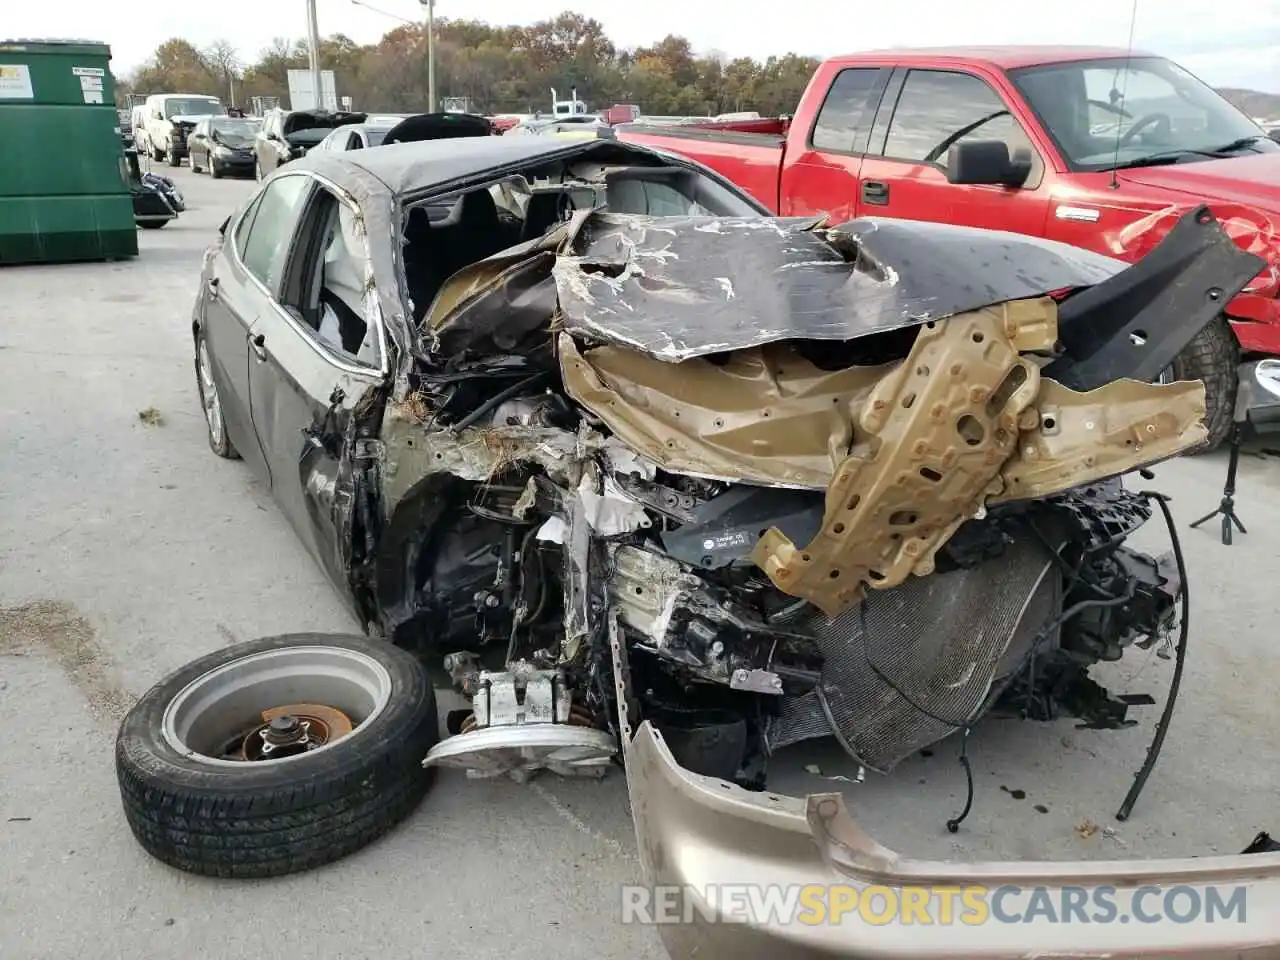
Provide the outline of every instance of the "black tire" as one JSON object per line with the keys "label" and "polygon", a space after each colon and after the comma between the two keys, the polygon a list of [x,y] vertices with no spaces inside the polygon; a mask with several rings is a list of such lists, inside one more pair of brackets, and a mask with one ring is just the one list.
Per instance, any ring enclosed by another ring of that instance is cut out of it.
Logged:
{"label": "black tire", "polygon": [[[407,816],[421,802],[433,775],[420,764],[438,738],[435,696],[425,670],[411,654],[388,643],[352,636],[296,634],[249,641],[212,653],[176,671],[147,692],[124,719],[117,738],[116,767],[124,811],[133,834],[151,855],[177,869],[202,875],[233,878],[267,878],[316,867],[362,849]],[[178,751],[163,734],[164,710],[187,685],[212,670],[253,654],[301,646],[338,647],[367,655],[383,666],[391,678],[391,694],[384,708],[345,737],[319,751],[281,761],[209,764]]]}
{"label": "black tire", "polygon": [[211,179],[220,179],[223,175],[221,171],[217,168],[216,164],[211,155],[208,161],[208,171]]}
{"label": "black tire", "polygon": [[164,160],[165,156],[164,150],[153,146],[152,147],[152,157],[153,161],[159,162]]}
{"label": "black tire", "polygon": [[[197,393],[205,418],[208,443],[214,454],[224,459],[239,459],[240,455],[232,443],[226,429],[225,410],[221,405],[221,393],[210,362],[209,367],[209,377],[207,383],[202,368],[202,356],[208,362],[207,344],[204,330],[202,328],[196,335],[194,364],[197,383]],[[206,393],[207,388],[212,389],[219,411],[217,418],[210,415],[209,399]]]}
{"label": "black tire", "polygon": [[167,225],[169,221],[167,220],[152,220],[140,221],[136,224],[143,229],[160,229]]}
{"label": "black tire", "polygon": [[1203,329],[1174,361],[1170,370],[1176,380],[1203,380],[1206,393],[1206,424],[1209,436],[1207,444],[1192,452],[1197,454],[1212,451],[1224,442],[1231,430],[1237,386],[1237,371],[1240,355],[1238,343],[1226,318],[1219,317]]}
{"label": "black tire", "polygon": [[170,167],[176,168],[181,166],[182,159],[171,146],[166,152],[167,154],[167,162]]}
{"label": "black tire", "polygon": [[196,153],[193,151],[188,154],[189,167],[192,173],[197,173],[201,172],[200,168],[197,164],[196,159]]}

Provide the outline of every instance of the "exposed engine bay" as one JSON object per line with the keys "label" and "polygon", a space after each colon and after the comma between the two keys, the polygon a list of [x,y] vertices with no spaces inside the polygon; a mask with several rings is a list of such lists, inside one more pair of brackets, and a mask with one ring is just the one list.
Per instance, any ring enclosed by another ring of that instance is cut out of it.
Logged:
{"label": "exposed engine bay", "polygon": [[[466,768],[471,776],[602,775],[617,752],[618,699],[659,728],[682,766],[762,789],[771,752],[809,737],[834,736],[859,763],[881,772],[994,710],[1042,720],[1070,714],[1098,726],[1125,726],[1129,705],[1090,678],[1089,667],[1171,639],[1184,586],[1171,554],[1150,558],[1125,543],[1152,515],[1152,501],[1117,478],[1204,442],[1202,384],[1151,382],[1217,310],[1202,289],[1229,290],[1257,273],[1204,212],[1189,217],[1138,267],[1020,236],[872,219],[833,228],[820,221],[718,216],[714,197],[697,197],[694,216],[619,214],[608,198],[628,195],[655,204],[688,172],[595,164],[550,182],[529,175],[406,209],[404,275],[426,351],[381,417],[378,484],[384,522],[373,562],[382,634],[438,660],[470,704],[425,762]],[[616,684],[608,624],[621,628],[629,683]],[[470,223],[470,249],[441,241],[458,222]],[[431,274],[421,251],[448,249],[456,258]]]}

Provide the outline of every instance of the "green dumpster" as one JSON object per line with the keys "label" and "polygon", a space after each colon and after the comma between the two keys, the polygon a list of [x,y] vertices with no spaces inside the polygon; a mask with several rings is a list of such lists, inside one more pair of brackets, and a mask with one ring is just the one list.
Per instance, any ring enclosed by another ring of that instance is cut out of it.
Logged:
{"label": "green dumpster", "polygon": [[114,83],[109,69],[110,51],[108,45],[87,41],[33,40],[0,40],[0,264],[123,258],[138,254],[137,237],[114,101]]}

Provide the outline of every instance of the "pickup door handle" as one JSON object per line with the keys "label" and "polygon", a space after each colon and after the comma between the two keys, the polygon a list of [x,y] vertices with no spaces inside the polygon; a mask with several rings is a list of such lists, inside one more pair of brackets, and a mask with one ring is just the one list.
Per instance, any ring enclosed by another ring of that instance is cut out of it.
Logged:
{"label": "pickup door handle", "polygon": [[259,361],[265,361],[267,358],[267,353],[265,347],[265,337],[262,333],[250,337],[250,344],[254,353]]}
{"label": "pickup door handle", "polygon": [[878,181],[862,181],[861,192],[862,199],[865,203],[879,205],[887,205],[889,201],[889,184]]}

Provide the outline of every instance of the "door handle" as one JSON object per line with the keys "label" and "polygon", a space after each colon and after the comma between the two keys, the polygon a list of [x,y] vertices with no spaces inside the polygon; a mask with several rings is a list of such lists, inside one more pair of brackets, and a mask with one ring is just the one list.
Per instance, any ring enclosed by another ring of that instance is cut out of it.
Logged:
{"label": "door handle", "polygon": [[265,361],[267,358],[267,352],[265,348],[265,336],[261,334],[250,336],[250,344],[254,353],[259,361]]}
{"label": "door handle", "polygon": [[864,202],[877,205],[886,205],[889,200],[889,184],[879,181],[863,181],[861,188],[861,195]]}
{"label": "door handle", "polygon": [[220,282],[218,277],[215,276],[210,278],[207,283],[208,298],[211,300],[216,300],[219,295]]}

